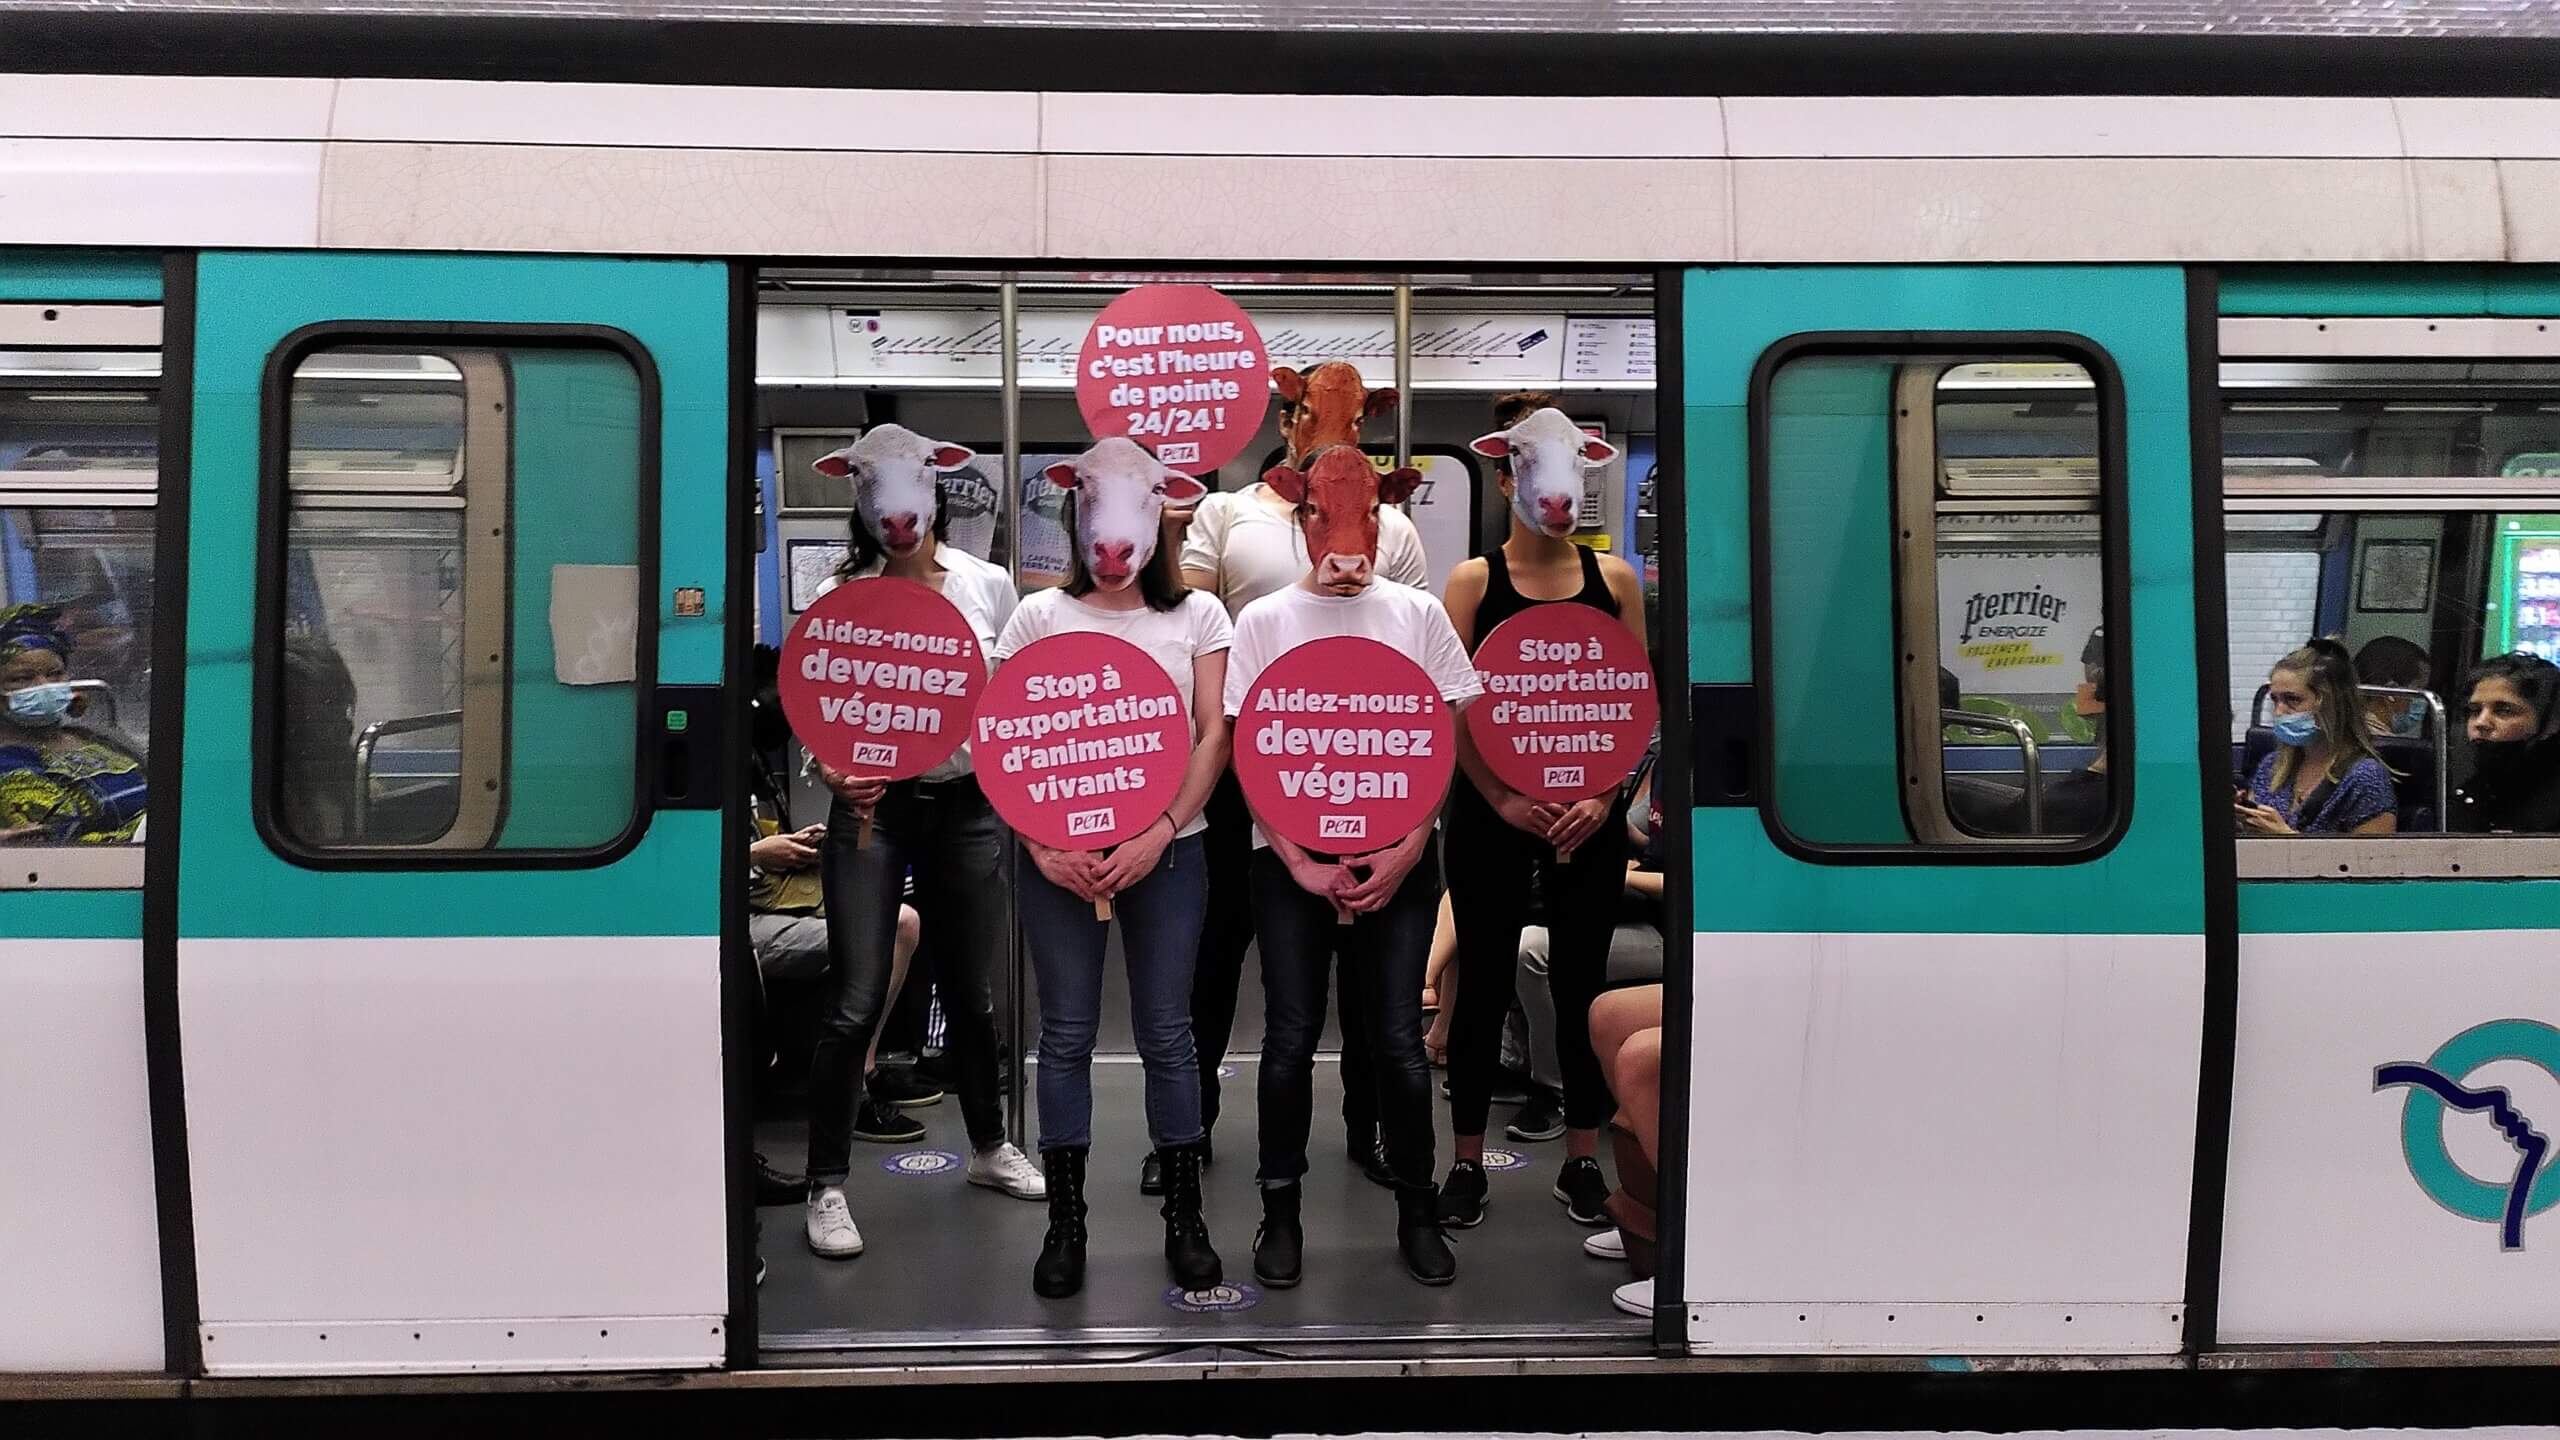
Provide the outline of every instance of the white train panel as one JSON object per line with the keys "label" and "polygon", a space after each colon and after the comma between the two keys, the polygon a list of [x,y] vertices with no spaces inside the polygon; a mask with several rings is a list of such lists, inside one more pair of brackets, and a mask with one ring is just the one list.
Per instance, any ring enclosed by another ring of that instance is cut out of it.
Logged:
{"label": "white train panel", "polygon": [[1897,1353],[2171,1353],[2180,1347],[2203,1001],[2204,943],[2196,936],[1702,934],[1696,937],[1685,1290],[1692,1350],[1771,1352],[1847,1349]]}
{"label": "white train panel", "polygon": [[139,939],[0,939],[0,1110],[0,1293],[0,1371],[159,1371],[164,1363],[158,1236],[143,1024],[142,947]]}

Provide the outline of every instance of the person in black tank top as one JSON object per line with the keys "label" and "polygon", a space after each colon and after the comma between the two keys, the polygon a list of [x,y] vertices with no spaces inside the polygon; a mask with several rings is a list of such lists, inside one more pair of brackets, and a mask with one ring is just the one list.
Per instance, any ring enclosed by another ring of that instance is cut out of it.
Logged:
{"label": "person in black tank top", "polygon": [[[1522,929],[1531,921],[1533,899],[1542,903],[1550,936],[1548,983],[1557,1018],[1556,1047],[1564,1084],[1567,1155],[1553,1191],[1578,1224],[1605,1226],[1608,1186],[1596,1161],[1598,1132],[1616,1108],[1590,1039],[1589,1010],[1602,989],[1631,847],[1624,789],[1568,806],[1532,800],[1499,782],[1460,729],[1459,756],[1465,776],[1454,786],[1446,817],[1446,868],[1457,955],[1441,1001],[1454,1004],[1448,1049],[1455,1162],[1442,1191],[1442,1224],[1462,1228],[1480,1223],[1489,1197],[1482,1156],[1505,1019],[1516,1001]],[[1642,589],[1629,565],[1569,540],[1571,521],[1556,498],[1555,470],[1592,462],[1569,447],[1560,456],[1520,447],[1499,431],[1475,446],[1496,461],[1514,514],[1505,544],[1453,571],[1443,599],[1471,652],[1503,622],[1539,604],[1585,605],[1622,620],[1643,640]],[[1508,431],[1553,399],[1533,393],[1498,400],[1495,419]],[[1532,489],[1546,498],[1534,506],[1524,496]]]}

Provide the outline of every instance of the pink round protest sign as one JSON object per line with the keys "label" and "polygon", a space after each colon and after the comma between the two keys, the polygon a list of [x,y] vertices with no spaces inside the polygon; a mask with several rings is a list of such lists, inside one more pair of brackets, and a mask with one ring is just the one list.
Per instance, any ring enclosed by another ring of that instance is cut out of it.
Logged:
{"label": "pink round protest sign", "polygon": [[1475,665],[1486,692],[1465,716],[1472,742],[1496,777],[1513,789],[1538,800],[1569,802],[1600,794],[1621,784],[1643,759],[1658,717],[1658,701],[1646,651],[1626,625],[1603,612],[1585,605],[1538,604],[1495,627],[1476,650]]}
{"label": "pink round protest sign", "polygon": [[1125,292],[1096,316],[1076,362],[1078,406],[1096,439],[1126,436],[1147,445],[1166,465],[1195,472],[1215,469],[1243,452],[1259,433],[1270,399],[1268,355],[1252,320],[1231,300],[1210,287],[1193,284],[1146,285]]}
{"label": "pink round protest sign", "polygon": [[794,735],[820,763],[842,773],[902,780],[917,777],[949,757],[967,738],[971,711],[986,681],[986,663],[976,635],[952,602],[927,586],[903,579],[873,577],[841,583],[793,622],[780,655],[778,685],[784,713]]}
{"label": "pink round protest sign", "polygon": [[1164,814],[1179,790],[1191,753],[1191,724],[1173,680],[1141,648],[1114,636],[1088,631],[1048,635],[1000,664],[977,708],[972,729],[974,767],[981,787],[998,813],[1021,835],[1054,849],[1101,850],[1133,838]]}
{"label": "pink round protest sign", "polygon": [[1335,855],[1365,854],[1395,844],[1436,815],[1454,771],[1454,728],[1449,708],[1427,673],[1411,658],[1375,640],[1348,636],[1314,639],[1287,652],[1261,672],[1236,721],[1234,767],[1251,809],[1265,826],[1304,848]]}

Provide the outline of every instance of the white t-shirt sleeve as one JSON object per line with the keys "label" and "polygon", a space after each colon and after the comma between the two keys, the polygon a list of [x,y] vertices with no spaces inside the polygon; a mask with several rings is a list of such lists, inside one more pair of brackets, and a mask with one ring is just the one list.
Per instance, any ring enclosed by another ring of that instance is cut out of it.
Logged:
{"label": "white t-shirt sleeve", "polygon": [[1428,561],[1416,526],[1399,511],[1386,511],[1402,523],[1382,522],[1380,574],[1390,581],[1418,589],[1429,589]]}
{"label": "white t-shirt sleeve", "polygon": [[1055,604],[1045,598],[1053,592],[1039,592],[1016,608],[1011,618],[1003,626],[988,653],[991,661],[1002,662],[1054,631]]}
{"label": "white t-shirt sleeve", "polygon": [[1416,657],[1439,690],[1444,700],[1456,706],[1483,694],[1481,679],[1445,611],[1436,603],[1422,607]]}
{"label": "white t-shirt sleeve", "polygon": [[1008,571],[990,566],[985,578],[992,620],[991,629],[1000,636],[1007,629],[1020,604],[1020,597]]}
{"label": "white t-shirt sleeve", "polygon": [[1234,628],[1222,605],[1210,592],[1196,591],[1186,596],[1184,608],[1189,623],[1192,654],[1196,656],[1231,650],[1234,642]]}
{"label": "white t-shirt sleeve", "polygon": [[1232,519],[1233,496],[1227,492],[1216,492],[1201,499],[1187,528],[1179,556],[1180,568],[1201,570],[1216,574],[1221,572],[1225,537]]}
{"label": "white t-shirt sleeve", "polygon": [[1239,714],[1261,672],[1270,661],[1266,651],[1274,627],[1266,623],[1270,617],[1255,615],[1262,602],[1247,607],[1235,624],[1225,681],[1224,711],[1231,719]]}

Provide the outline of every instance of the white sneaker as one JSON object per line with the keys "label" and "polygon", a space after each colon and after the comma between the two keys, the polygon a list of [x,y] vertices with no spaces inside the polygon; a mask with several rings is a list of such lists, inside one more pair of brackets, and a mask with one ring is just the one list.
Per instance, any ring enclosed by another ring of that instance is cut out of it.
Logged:
{"label": "white sneaker", "polygon": [[1631,1282],[1615,1289],[1612,1298],[1615,1308],[1632,1315],[1650,1319],[1654,1313],[1653,1292],[1653,1281],[1648,1279]]}
{"label": "white sneaker", "polygon": [[1583,1243],[1584,1254],[1594,1258],[1605,1260],[1624,1260],[1627,1254],[1622,1232],[1613,1228],[1590,1235]]}
{"label": "white sneaker", "polygon": [[1001,1190],[1017,1198],[1030,1201],[1044,1200],[1047,1192],[1044,1174],[1012,1143],[1001,1143],[974,1154],[967,1165],[966,1176],[968,1183]]}
{"label": "white sneaker", "polygon": [[863,1253],[864,1242],[851,1216],[845,1193],[840,1186],[829,1185],[820,1188],[806,1200],[806,1235],[809,1246],[814,1253],[826,1258],[848,1258]]}

